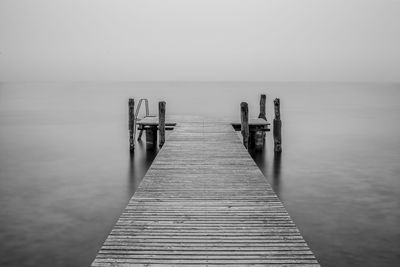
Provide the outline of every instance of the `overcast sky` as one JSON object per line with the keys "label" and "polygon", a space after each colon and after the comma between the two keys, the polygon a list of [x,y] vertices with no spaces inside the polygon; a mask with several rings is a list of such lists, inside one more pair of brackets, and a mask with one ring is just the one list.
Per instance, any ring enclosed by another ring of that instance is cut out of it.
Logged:
{"label": "overcast sky", "polygon": [[312,0],[256,0],[210,0],[193,1],[189,0],[160,1],[76,0],[0,0],[0,81],[32,81],[65,80],[91,81],[102,80],[213,80],[224,81],[228,80],[289,81],[400,81],[400,0],[336,0],[332,1]]}

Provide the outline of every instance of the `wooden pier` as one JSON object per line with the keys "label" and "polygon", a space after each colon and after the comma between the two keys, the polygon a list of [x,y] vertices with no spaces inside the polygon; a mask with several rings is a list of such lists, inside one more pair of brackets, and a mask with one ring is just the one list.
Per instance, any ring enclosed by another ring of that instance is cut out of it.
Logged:
{"label": "wooden pier", "polygon": [[199,120],[195,122],[178,122],[174,130],[168,138],[124,211],[93,262],[91,266],[219,266],[223,265],[228,266],[319,266],[318,262],[280,201],[248,153],[231,125],[225,122]]}

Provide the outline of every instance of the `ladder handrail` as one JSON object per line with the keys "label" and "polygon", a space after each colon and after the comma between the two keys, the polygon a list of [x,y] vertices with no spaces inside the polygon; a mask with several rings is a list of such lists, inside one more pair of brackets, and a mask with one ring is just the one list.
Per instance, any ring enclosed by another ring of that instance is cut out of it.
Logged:
{"label": "ladder handrail", "polygon": [[145,101],[146,115],[145,115],[146,117],[149,116],[149,112],[148,99],[140,99],[138,103],[138,106],[137,106],[134,118],[135,120],[136,121],[139,114],[140,108],[143,100]]}
{"label": "ladder handrail", "polygon": [[[133,124],[134,122],[133,128],[134,126],[133,140],[135,140],[136,136],[136,122],[137,122],[140,109],[143,100],[144,101],[145,101],[146,114],[145,117],[149,116],[149,110],[148,99],[140,99],[137,106],[134,117]],[[142,131],[142,129],[139,135],[139,139],[140,139]]]}

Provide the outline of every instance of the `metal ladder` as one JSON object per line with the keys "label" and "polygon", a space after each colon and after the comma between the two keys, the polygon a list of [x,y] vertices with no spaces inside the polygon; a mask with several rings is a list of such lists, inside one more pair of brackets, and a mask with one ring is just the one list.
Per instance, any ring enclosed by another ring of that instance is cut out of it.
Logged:
{"label": "metal ladder", "polygon": [[[138,118],[138,117],[142,102],[144,101],[145,103],[146,114],[144,118],[149,117],[150,117],[149,112],[149,108],[148,99],[140,99],[137,106],[134,116],[134,137],[133,137],[135,140],[136,132],[136,122],[142,120]],[[143,133],[143,129],[140,129],[139,135],[137,140],[141,140],[141,139]]]}

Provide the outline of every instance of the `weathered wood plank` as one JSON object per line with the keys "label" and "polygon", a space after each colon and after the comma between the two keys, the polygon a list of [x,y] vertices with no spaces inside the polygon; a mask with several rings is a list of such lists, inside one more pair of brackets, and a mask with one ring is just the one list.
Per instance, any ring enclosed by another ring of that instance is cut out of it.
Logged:
{"label": "weathered wood plank", "polygon": [[[280,266],[319,266],[315,257],[279,199],[246,150],[228,121],[224,123],[205,121],[179,122],[157,156],[148,172],[100,250],[91,266],[206,266],[263,266],[267,265]],[[159,122],[157,117],[147,119],[147,123],[154,121],[154,126]],[[258,122],[267,127],[265,120]]]}
{"label": "weathered wood plank", "polygon": [[[148,116],[150,117],[146,117],[137,122],[138,125],[141,126],[158,126],[159,124],[159,118],[156,116]],[[165,120],[165,126],[175,126],[176,124],[176,122],[172,121],[168,116]]]}

